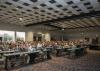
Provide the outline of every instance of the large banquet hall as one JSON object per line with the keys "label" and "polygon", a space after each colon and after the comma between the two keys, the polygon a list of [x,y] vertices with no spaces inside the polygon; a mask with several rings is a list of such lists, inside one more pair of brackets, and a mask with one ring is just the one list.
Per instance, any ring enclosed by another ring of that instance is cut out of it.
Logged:
{"label": "large banquet hall", "polygon": [[0,0],[0,71],[100,71],[100,0]]}

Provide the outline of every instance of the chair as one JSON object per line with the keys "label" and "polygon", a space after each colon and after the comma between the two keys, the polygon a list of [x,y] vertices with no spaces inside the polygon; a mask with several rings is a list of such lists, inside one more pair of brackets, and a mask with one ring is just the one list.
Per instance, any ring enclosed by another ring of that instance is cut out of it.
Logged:
{"label": "chair", "polygon": [[75,56],[77,56],[77,57],[81,55],[82,52],[81,49],[77,49],[79,50],[75,50]]}
{"label": "chair", "polygon": [[3,58],[0,58],[0,69],[4,68],[5,64],[5,58],[1,57]]}

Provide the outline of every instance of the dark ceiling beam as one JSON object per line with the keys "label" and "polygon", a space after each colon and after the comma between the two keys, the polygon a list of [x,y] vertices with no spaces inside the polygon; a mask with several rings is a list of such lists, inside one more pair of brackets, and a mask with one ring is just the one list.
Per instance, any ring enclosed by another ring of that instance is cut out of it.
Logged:
{"label": "dark ceiling beam", "polygon": [[69,28],[64,28],[65,30],[70,29],[77,29],[88,28],[100,28],[100,26],[96,25],[97,26],[91,26],[81,27]]}
{"label": "dark ceiling beam", "polygon": [[60,29],[48,30],[51,31],[61,31],[65,32],[66,30],[70,30],[73,29],[71,30],[80,29],[87,29],[88,27],[88,29],[92,28],[96,29],[94,28],[100,28],[100,26],[88,26],[86,27],[81,27],[69,28],[62,28],[65,30]]}
{"label": "dark ceiling beam", "polygon": [[58,26],[52,25],[50,23],[48,24],[42,24],[44,25],[52,27],[58,29],[59,29],[63,28]]}
{"label": "dark ceiling beam", "polygon": [[100,11],[93,11],[89,13],[83,13],[79,15],[74,15],[70,17],[66,16],[65,16],[62,18],[55,19],[46,21],[36,23],[25,25],[26,27],[31,26],[42,24],[53,22],[65,20],[70,20],[83,18],[94,17],[100,17]]}

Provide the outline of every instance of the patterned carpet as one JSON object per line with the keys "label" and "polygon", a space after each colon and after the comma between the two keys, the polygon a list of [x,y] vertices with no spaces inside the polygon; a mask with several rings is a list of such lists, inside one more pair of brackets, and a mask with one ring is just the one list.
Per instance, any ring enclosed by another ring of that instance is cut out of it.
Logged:
{"label": "patterned carpet", "polygon": [[87,51],[89,52],[85,55],[79,58],[75,59],[71,59],[64,57],[53,57],[52,60],[47,60],[49,61],[42,62],[27,66],[14,70],[9,70],[12,71],[100,71],[100,51]]}

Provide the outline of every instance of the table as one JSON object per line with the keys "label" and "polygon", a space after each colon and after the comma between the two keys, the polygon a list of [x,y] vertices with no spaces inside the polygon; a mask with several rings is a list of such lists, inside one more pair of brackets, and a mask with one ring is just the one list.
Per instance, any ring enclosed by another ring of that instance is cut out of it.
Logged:
{"label": "table", "polygon": [[70,52],[70,56],[78,56],[82,54],[83,54],[84,50],[84,48],[71,48],[67,50]]}
{"label": "table", "polygon": [[56,55],[57,56],[61,56],[62,54],[63,48],[56,48],[56,52],[57,50]]}
{"label": "table", "polygon": [[51,59],[51,50],[46,50],[47,54],[47,59]]}
{"label": "table", "polygon": [[12,53],[16,51],[0,51],[0,54],[7,53]]}
{"label": "table", "polygon": [[[14,60],[15,64],[19,60],[20,61],[20,59],[22,59],[23,60],[24,58],[21,58],[23,56],[27,55],[29,59],[28,60],[27,64],[33,64],[35,62],[35,58],[38,57],[39,51],[37,50],[37,51],[33,51],[33,52],[17,52],[18,53],[4,54],[5,57],[5,68],[7,70],[9,69],[9,60]],[[46,55],[47,56],[47,59],[51,59],[50,52],[48,50],[45,50],[44,52],[48,53]],[[24,63],[22,64],[23,65]],[[26,60],[27,60],[27,59]],[[24,62],[24,61],[23,61]],[[13,64],[13,63],[12,64]]]}
{"label": "table", "polygon": [[14,53],[16,51],[0,51],[1,59],[4,54]]}
{"label": "table", "polygon": [[38,51],[33,51],[35,52],[20,52],[8,54],[3,55],[5,56],[5,69],[8,70],[9,66],[8,68],[9,63],[8,65],[9,60],[11,60],[15,58],[15,60],[18,60],[16,59],[21,57],[19,56],[24,56],[26,53],[28,55],[30,59],[29,58],[29,63],[33,63],[35,58],[36,58],[36,53],[37,55]]}

